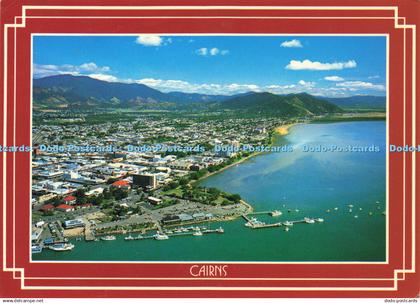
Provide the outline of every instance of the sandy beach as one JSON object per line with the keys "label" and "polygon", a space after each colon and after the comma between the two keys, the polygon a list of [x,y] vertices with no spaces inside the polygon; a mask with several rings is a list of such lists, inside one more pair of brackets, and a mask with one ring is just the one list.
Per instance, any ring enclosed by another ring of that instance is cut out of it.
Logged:
{"label": "sandy beach", "polygon": [[276,134],[282,135],[283,136],[288,134],[289,133],[289,129],[293,126],[297,124],[296,123],[292,123],[290,124],[286,124],[278,127],[274,130]]}

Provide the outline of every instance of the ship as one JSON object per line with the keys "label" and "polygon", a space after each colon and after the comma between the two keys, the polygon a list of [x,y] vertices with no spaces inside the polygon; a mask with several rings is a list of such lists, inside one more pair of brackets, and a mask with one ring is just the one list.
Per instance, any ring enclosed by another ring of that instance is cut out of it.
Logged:
{"label": "ship", "polygon": [[70,243],[60,243],[58,244],[54,244],[48,247],[50,249],[56,251],[68,251],[73,249],[74,247],[74,245]]}
{"label": "ship", "polygon": [[293,223],[288,221],[286,221],[282,223],[284,224],[282,225],[287,226],[293,226]]}
{"label": "ship", "polygon": [[104,236],[100,238],[101,240],[105,241],[109,241],[116,240],[116,237],[113,235],[106,235],[108,236]]}
{"label": "ship", "polygon": [[201,236],[204,234],[199,230],[195,232],[192,234],[195,236]]}
{"label": "ship", "polygon": [[319,218],[315,220],[318,222],[324,222],[324,219],[323,218]]}

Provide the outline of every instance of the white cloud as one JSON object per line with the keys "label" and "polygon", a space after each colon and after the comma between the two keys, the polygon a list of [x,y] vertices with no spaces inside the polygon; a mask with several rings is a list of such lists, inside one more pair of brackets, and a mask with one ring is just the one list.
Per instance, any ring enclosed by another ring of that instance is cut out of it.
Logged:
{"label": "white cloud", "polygon": [[336,82],[340,81],[344,81],[344,78],[337,76],[327,76],[323,78],[328,81],[334,81]]}
{"label": "white cloud", "polygon": [[291,60],[290,63],[284,68],[291,70],[340,70],[346,68],[355,68],[357,65],[356,61],[352,60],[345,62],[323,63],[316,61],[312,61],[307,59],[302,61],[296,60]]}
{"label": "white cloud", "polygon": [[[137,37],[136,42],[138,44],[140,44],[144,46],[160,46],[163,44],[164,40],[160,36],[156,35],[142,35]],[[168,43],[171,43],[171,39],[170,42]]]}
{"label": "white cloud", "polygon": [[215,56],[220,53],[220,50],[217,48],[214,48],[210,49],[210,54],[211,56]]}
{"label": "white cloud", "polygon": [[186,81],[178,80],[169,80],[149,78],[146,78],[138,80],[134,82],[146,85],[164,92],[179,91],[190,93],[218,94],[226,95],[245,92],[254,91],[261,91],[261,89],[258,85],[254,84],[245,84],[231,83],[225,84],[203,83],[191,83]]}
{"label": "white cloud", "polygon": [[384,91],[385,90],[385,86],[381,84],[374,84],[370,82],[356,81],[344,81],[346,82],[341,82],[336,84],[336,86],[342,87],[350,89],[358,90],[363,89],[368,89]]}
{"label": "white cloud", "polygon": [[220,50],[220,49],[215,47],[211,48],[207,48],[203,47],[204,48],[200,48],[195,51],[197,55],[204,56],[208,56],[227,55],[229,52],[229,50]]}
{"label": "white cloud", "polygon": [[196,52],[197,54],[202,56],[206,56],[208,52],[207,48],[199,48],[201,49],[197,49]]}
{"label": "white cloud", "polygon": [[288,41],[283,41],[285,42],[281,43],[281,47],[290,48],[299,48],[303,47],[300,41],[296,39],[295,39]]}
{"label": "white cloud", "polygon": [[311,88],[315,86],[315,83],[313,82],[307,82],[303,80],[301,80],[297,83],[300,85],[307,88]]}
{"label": "white cloud", "polygon": [[79,66],[81,70],[85,71],[94,72],[106,72],[110,71],[110,68],[107,66],[99,67],[93,62],[88,62],[90,63],[85,63]]}
{"label": "white cloud", "polygon": [[84,63],[80,65],[71,65],[67,64],[63,65],[47,65],[33,64],[33,75],[37,78],[55,75],[66,74],[76,75],[80,75],[87,72],[94,74],[100,74],[111,71],[110,67],[106,66],[99,66],[93,62],[87,62],[89,63]]}
{"label": "white cloud", "polygon": [[103,74],[89,74],[88,76],[95,79],[110,82],[117,82],[120,80],[116,77],[111,75]]}

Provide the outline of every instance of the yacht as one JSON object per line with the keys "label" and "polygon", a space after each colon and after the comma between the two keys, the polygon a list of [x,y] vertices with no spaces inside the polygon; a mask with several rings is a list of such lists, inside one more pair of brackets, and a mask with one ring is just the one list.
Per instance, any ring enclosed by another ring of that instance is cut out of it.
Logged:
{"label": "yacht", "polygon": [[285,227],[287,228],[283,229],[287,232],[290,230],[289,227]]}
{"label": "yacht", "polygon": [[219,233],[224,233],[224,229],[221,227],[219,227],[219,228],[215,230]]}
{"label": "yacht", "polygon": [[109,241],[116,240],[116,237],[113,235],[109,235],[101,237],[101,240],[105,241]]}
{"label": "yacht", "polygon": [[275,217],[278,216],[282,215],[282,212],[278,210],[273,210],[275,211],[271,212],[271,216]]}
{"label": "yacht", "polygon": [[154,236],[156,240],[166,240],[170,238],[165,234],[158,233]]}
{"label": "yacht", "polygon": [[124,238],[124,240],[130,241],[128,240],[134,240],[134,236],[133,238],[131,234],[130,235]]}
{"label": "yacht", "polygon": [[41,253],[42,251],[42,247],[38,245],[33,245],[31,248],[31,252],[34,253]]}
{"label": "yacht", "polygon": [[70,243],[57,243],[59,244],[54,244],[50,246],[49,245],[49,249],[56,251],[65,251],[72,250],[74,247],[74,245]]}
{"label": "yacht", "polygon": [[199,230],[197,231],[196,231],[192,234],[195,236],[201,236],[204,234]]}
{"label": "yacht", "polygon": [[315,220],[318,222],[324,222],[324,219],[323,218],[319,218]]}
{"label": "yacht", "polygon": [[287,226],[293,226],[293,223],[288,221],[286,221],[282,223],[284,224],[282,225]]}
{"label": "yacht", "polygon": [[304,218],[305,222],[309,224],[312,224],[316,222],[312,219],[308,218]]}

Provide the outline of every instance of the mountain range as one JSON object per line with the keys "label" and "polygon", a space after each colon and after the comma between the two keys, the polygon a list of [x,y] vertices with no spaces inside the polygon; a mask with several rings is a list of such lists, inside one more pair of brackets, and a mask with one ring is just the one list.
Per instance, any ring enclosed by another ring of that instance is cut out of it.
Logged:
{"label": "mountain range", "polygon": [[221,95],[212,95],[195,93],[173,92],[165,93],[142,84],[136,83],[123,83],[102,81],[85,76],[57,75],[33,80],[33,109],[63,109],[121,107],[176,107],[194,104],[207,105],[220,110],[235,110],[260,113],[265,112],[283,116],[292,116],[313,115],[334,112],[341,112],[343,108],[354,108],[358,107],[371,108],[378,108],[385,107],[385,97],[357,96],[346,98],[319,98],[305,93],[284,95],[277,95],[265,92],[249,92],[231,96]]}

